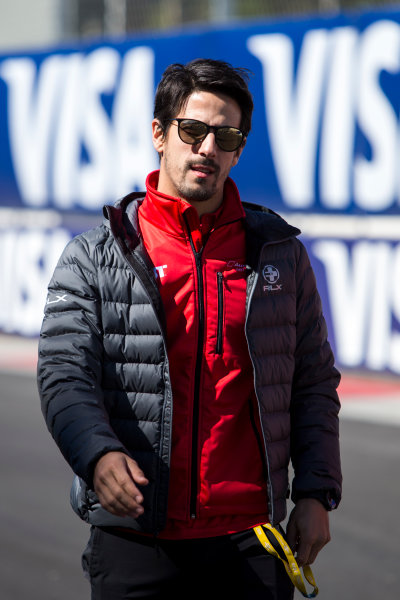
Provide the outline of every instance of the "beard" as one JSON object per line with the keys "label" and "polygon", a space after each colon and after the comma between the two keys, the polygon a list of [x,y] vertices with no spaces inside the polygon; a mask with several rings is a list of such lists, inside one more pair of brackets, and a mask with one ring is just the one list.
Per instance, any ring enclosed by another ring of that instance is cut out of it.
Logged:
{"label": "beard", "polygon": [[[218,176],[221,168],[210,159],[195,160],[197,161],[187,162],[184,166],[180,175],[174,169],[174,184],[179,196],[189,202],[203,202],[207,201],[215,195],[217,191]],[[208,178],[196,177],[190,181],[188,175],[191,173],[193,165],[201,165],[213,168],[213,173],[212,180]],[[166,169],[172,174],[174,168],[166,159],[165,164]]]}
{"label": "beard", "polygon": [[195,182],[197,185],[192,184],[192,185],[183,182],[177,187],[180,197],[188,201],[189,202],[194,201],[200,202],[207,201],[215,195],[216,191],[216,184],[206,186],[201,178],[196,178]]}

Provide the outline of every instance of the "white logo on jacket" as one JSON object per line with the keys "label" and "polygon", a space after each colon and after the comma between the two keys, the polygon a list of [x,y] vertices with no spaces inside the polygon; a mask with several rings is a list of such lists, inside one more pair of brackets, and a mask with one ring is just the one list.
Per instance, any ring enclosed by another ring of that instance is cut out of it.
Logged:
{"label": "white logo on jacket", "polygon": [[46,305],[47,303],[47,305],[60,302],[67,302],[66,298],[67,296],[67,294],[65,294],[61,296],[60,295],[56,295],[56,299],[52,300],[51,301],[49,296],[47,299]]}
{"label": "white logo on jacket", "polygon": [[274,266],[269,264],[264,266],[262,272],[264,279],[268,283],[262,287],[264,292],[274,291],[278,291],[282,290],[282,284],[275,283],[279,280],[280,276],[279,270]]}
{"label": "white logo on jacket", "polygon": [[229,269],[233,269],[240,272],[244,271],[247,269],[247,265],[245,264],[240,263],[234,260],[230,260],[229,262],[228,260],[227,267]]}
{"label": "white logo on jacket", "polygon": [[168,266],[169,265],[161,265],[163,266],[158,266],[154,267],[154,271],[157,279],[157,275],[160,279],[163,278],[165,275],[166,277],[166,270]]}

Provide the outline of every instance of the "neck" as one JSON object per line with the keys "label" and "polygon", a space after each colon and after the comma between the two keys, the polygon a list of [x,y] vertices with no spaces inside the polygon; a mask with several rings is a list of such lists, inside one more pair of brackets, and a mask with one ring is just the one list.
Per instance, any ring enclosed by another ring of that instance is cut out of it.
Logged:
{"label": "neck", "polygon": [[185,200],[195,208],[200,218],[204,214],[215,212],[221,205],[223,201],[223,197],[222,195],[219,197],[213,197],[208,200],[200,201],[191,200],[186,198]]}

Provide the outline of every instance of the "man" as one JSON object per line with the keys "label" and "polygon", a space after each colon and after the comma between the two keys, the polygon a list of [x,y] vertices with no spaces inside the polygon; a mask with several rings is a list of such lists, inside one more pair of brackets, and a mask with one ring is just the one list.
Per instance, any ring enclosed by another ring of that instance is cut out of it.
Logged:
{"label": "man", "polygon": [[[252,528],[268,522],[277,527],[285,517],[290,457],[296,474],[291,488],[295,507],[288,522],[287,537],[300,565],[311,564],[329,539],[328,511],[339,504],[341,481],[338,441],[338,373],[334,366],[314,277],[304,246],[295,238],[300,232],[269,210],[244,204],[228,172],[237,164],[250,131],[253,106],[244,71],[221,61],[201,59],[167,68],[156,92],[152,140],[160,158],[160,169],[147,177],[146,194],[130,194],[114,207],[105,207],[105,224],[72,240],[62,255],[51,282],[41,336],[38,376],[43,410],[50,431],[76,475],[71,495],[72,505],[80,517],[92,524],[90,541],[83,555],[84,569],[90,579],[93,599],[160,598],[170,591],[175,598],[218,597],[292,599],[294,589],[282,563],[263,549]],[[62,297],[64,302],[50,302],[53,297]]]}

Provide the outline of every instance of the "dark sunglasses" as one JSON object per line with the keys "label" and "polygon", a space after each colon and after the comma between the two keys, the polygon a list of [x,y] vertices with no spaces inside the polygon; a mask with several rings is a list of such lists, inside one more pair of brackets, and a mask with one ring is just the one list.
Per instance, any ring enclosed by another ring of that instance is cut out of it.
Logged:
{"label": "dark sunglasses", "polygon": [[198,120],[183,118],[169,119],[170,122],[176,121],[178,125],[178,135],[183,142],[189,144],[195,144],[200,143],[206,138],[210,131],[214,133],[216,142],[219,148],[224,151],[232,152],[238,149],[242,143],[244,138],[244,134],[240,129],[229,126],[211,126]]}

